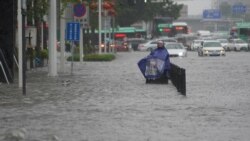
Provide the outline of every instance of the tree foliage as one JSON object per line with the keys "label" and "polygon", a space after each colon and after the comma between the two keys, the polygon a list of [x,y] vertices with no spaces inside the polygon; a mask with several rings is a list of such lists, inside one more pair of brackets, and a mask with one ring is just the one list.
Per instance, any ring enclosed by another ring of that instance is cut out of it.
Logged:
{"label": "tree foliage", "polygon": [[[140,21],[148,21],[152,20],[155,16],[166,16],[174,18],[172,19],[177,19],[180,15],[180,11],[183,5],[175,3],[171,0],[164,0],[163,2],[155,3],[151,2],[151,0],[147,0],[146,4],[143,0],[136,0],[136,3],[131,3],[130,4],[128,0],[106,0],[109,1],[114,1],[115,5],[114,9],[115,9],[116,13],[117,13],[115,17],[116,21],[116,24],[120,26],[129,26],[134,23]],[[90,25],[93,26],[97,26],[97,15],[98,15],[96,11],[90,11],[90,23],[95,25]],[[76,3],[80,1],[78,0],[61,0],[64,6],[68,5],[66,4],[68,3]],[[84,1],[87,5],[91,2],[98,2],[98,0],[82,0],[83,3]]]}
{"label": "tree foliage", "polygon": [[27,17],[28,25],[32,25],[32,21],[35,20],[39,20],[39,21],[43,20],[43,16],[48,14],[48,6],[49,6],[47,1],[43,0],[27,0]]}
{"label": "tree foliage", "polygon": [[[127,0],[115,0],[115,9],[117,13],[116,16],[116,23],[121,26],[128,26],[132,24],[133,23],[140,21],[149,21],[153,19],[153,17],[158,16],[165,16],[172,17],[176,20],[180,15],[180,11],[182,7],[182,5],[175,3],[171,0],[165,0],[162,2],[156,3],[151,2],[151,0],[148,0],[146,4],[143,0],[136,0],[136,3],[132,4],[127,2],[129,1]],[[48,9],[49,3],[48,5],[49,0],[27,0],[28,11],[27,12],[28,23],[31,23],[33,19],[42,20],[44,15],[48,15]],[[60,0],[63,5],[62,10],[68,5],[66,4],[73,3],[84,2],[88,5],[91,2],[98,2],[98,0]],[[90,22],[96,26],[97,26],[97,15],[98,15],[96,11],[91,11],[90,13],[91,17]],[[110,1],[114,1],[112,0],[107,0]]]}
{"label": "tree foliage", "polygon": [[170,0],[166,0],[162,2],[156,3],[154,3],[149,0],[148,1],[147,3],[144,3],[144,0],[138,0],[136,1],[138,2],[131,6],[130,4],[125,1],[119,1],[116,3],[117,13],[116,22],[121,26],[128,26],[136,22],[141,21],[148,21],[152,20],[155,16],[172,17],[173,19],[177,19],[180,15],[180,11],[183,5],[175,3],[174,2]]}

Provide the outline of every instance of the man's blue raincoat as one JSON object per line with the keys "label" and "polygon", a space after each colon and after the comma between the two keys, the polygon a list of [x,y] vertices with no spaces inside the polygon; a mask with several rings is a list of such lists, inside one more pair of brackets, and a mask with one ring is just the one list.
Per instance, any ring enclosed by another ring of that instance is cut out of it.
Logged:
{"label": "man's blue raincoat", "polygon": [[138,62],[138,66],[143,75],[146,79],[152,79],[154,80],[159,78],[165,75],[167,78],[168,73],[170,69],[170,65],[169,54],[166,48],[164,47],[160,47],[162,48],[157,48],[151,52],[148,56],[142,59]]}

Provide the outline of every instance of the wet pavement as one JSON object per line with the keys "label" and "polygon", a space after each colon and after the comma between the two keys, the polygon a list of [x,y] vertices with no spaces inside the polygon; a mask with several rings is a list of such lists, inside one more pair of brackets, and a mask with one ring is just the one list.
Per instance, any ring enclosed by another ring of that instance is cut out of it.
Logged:
{"label": "wet pavement", "polygon": [[92,62],[74,63],[74,70],[72,76],[70,72],[70,61],[66,65],[65,73],[61,73],[56,77],[48,77],[47,67],[34,69],[27,72],[27,96],[22,96],[22,89],[18,88],[17,82],[10,85],[0,84],[0,140],[4,140],[9,133],[13,132],[17,129],[23,132],[18,131],[20,138],[26,141],[47,141],[51,140],[70,141],[164,141],[168,140],[175,141],[250,141],[250,52],[227,52],[226,57],[198,57],[197,53],[193,52],[188,52],[188,58],[171,58],[171,62],[180,66],[186,69],[187,93],[186,97],[177,92],[175,87],[171,84],[145,84],[145,81],[138,68],[136,63],[143,57],[149,53],[145,52],[126,52],[116,54],[116,59],[111,62]]}

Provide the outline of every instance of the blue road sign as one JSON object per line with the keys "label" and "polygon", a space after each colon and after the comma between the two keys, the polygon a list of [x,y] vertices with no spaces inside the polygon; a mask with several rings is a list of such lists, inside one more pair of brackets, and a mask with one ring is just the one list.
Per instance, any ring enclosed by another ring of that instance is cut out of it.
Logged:
{"label": "blue road sign", "polygon": [[221,17],[221,13],[219,9],[207,9],[203,11],[203,18],[206,19],[220,19]]}
{"label": "blue road sign", "polygon": [[73,41],[79,41],[80,37],[80,23],[76,22],[69,22],[68,24],[67,22],[66,36],[66,40]]}
{"label": "blue road sign", "polygon": [[244,5],[233,5],[232,8],[232,12],[235,14],[242,14],[246,13],[247,9],[248,8]]}

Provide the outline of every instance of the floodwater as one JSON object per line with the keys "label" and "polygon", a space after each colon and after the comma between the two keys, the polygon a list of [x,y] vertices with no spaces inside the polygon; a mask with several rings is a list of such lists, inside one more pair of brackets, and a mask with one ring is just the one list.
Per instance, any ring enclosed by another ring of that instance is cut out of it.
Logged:
{"label": "floodwater", "polygon": [[52,140],[69,141],[185,141],[250,141],[250,52],[227,52],[226,57],[198,57],[197,52],[188,52],[188,58],[171,58],[171,62],[181,67],[186,69],[187,92],[187,96],[182,96],[171,83],[167,84],[145,84],[145,80],[137,67],[137,62],[149,52],[125,52],[116,54],[116,59],[111,62],[92,62],[74,63],[73,72],[72,76],[70,72],[70,61],[66,65],[65,73],[61,73],[56,77],[48,77],[47,67],[34,69],[27,72],[27,96],[22,96],[22,89],[18,88],[17,83],[9,85],[0,83],[0,140],[4,140],[11,133],[17,131],[22,139],[26,141],[48,141]]}

